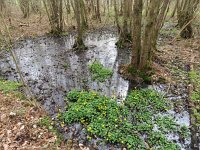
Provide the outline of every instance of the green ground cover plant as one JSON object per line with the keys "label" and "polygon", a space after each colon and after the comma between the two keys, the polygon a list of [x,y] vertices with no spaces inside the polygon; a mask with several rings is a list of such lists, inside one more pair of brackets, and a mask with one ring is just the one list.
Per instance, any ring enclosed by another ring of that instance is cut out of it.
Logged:
{"label": "green ground cover plant", "polygon": [[107,79],[112,76],[113,73],[111,69],[107,68],[106,68],[98,61],[96,61],[91,64],[89,64],[89,71],[90,71],[92,75],[92,79],[100,82],[103,82]]}
{"label": "green ground cover plant", "polygon": [[[65,112],[59,117],[65,124],[69,125],[75,123],[80,123],[84,125],[87,131],[88,135],[88,140],[97,136],[98,137],[103,138],[106,142],[113,143],[119,143],[123,145],[129,149],[144,149],[148,149],[148,147],[155,149],[162,149],[163,147],[167,150],[179,150],[180,148],[177,144],[172,141],[168,140],[164,133],[179,133],[186,132],[186,129],[181,132],[181,128],[171,117],[167,116],[162,117],[160,116],[155,116],[155,114],[161,113],[171,108],[169,104],[166,99],[164,99],[162,95],[159,94],[153,90],[147,89],[142,90],[135,90],[130,93],[126,99],[124,104],[118,104],[115,99],[111,99],[105,96],[102,96],[95,92],[80,91],[74,90],[68,93],[67,98],[68,105]],[[154,130],[155,125],[157,125],[159,130],[158,131]],[[146,138],[141,138],[145,135]]]}

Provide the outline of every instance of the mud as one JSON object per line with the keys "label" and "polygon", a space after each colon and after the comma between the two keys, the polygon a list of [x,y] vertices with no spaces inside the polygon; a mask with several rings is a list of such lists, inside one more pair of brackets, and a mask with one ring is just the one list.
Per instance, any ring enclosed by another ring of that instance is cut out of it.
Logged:
{"label": "mud", "polygon": [[[111,97],[115,96],[120,103],[120,99],[125,99],[128,92],[133,86],[132,84],[122,78],[118,73],[118,66],[121,64],[127,64],[130,60],[130,49],[125,49],[121,50],[116,48],[115,44],[118,38],[114,33],[103,31],[100,33],[89,33],[85,39],[85,43],[89,50],[78,52],[73,50],[72,48],[75,36],[72,34],[65,37],[41,37],[33,39],[28,39],[17,42],[12,50],[15,54],[20,68],[26,82],[30,88],[31,91],[42,104],[49,113],[54,119],[57,112],[64,110],[65,106],[65,103],[64,99],[67,93],[73,89],[95,90],[104,95]],[[179,124],[189,126],[190,122],[189,114],[185,105],[185,101],[187,97],[185,90],[182,86],[178,87],[171,86],[169,90],[167,85],[156,84],[148,88],[153,88],[160,92],[166,93],[164,95],[174,103],[174,108],[166,113],[174,117]],[[112,78],[107,79],[103,84],[92,80],[91,75],[88,69],[88,65],[96,60],[101,62],[104,66],[112,69],[113,73]],[[5,53],[6,54],[0,56],[0,75],[7,79],[20,81],[16,71],[15,66],[10,55]],[[72,138],[78,140],[78,143],[82,143],[85,144],[87,137],[82,126],[78,124],[75,124],[68,128],[68,132],[65,132],[64,137],[67,139]],[[120,149],[120,145],[107,145],[100,139],[93,140],[89,144],[91,147],[104,150],[112,147],[116,149]],[[175,135],[169,135],[168,137],[181,145],[182,149],[188,149],[191,142],[190,139],[180,143],[180,138]],[[76,133],[72,132],[76,131]]]}
{"label": "mud", "polygon": [[[46,110],[51,114],[55,114],[58,109],[63,109],[65,104],[64,101],[65,94],[69,91],[76,88],[76,89],[83,90],[81,89],[89,90],[89,89],[98,91],[108,96],[112,96],[116,95],[119,99],[126,96],[128,89],[128,81],[126,81],[117,73],[117,69],[120,63],[128,63],[129,51],[127,50],[117,50],[115,46],[117,39],[115,35],[108,33],[102,34],[90,34],[86,37],[85,42],[86,46],[88,47],[88,51],[76,52],[72,50],[72,46],[74,42],[74,36],[70,35],[66,37],[57,38],[49,37],[42,37],[32,40],[30,39],[18,42],[13,50],[15,54],[18,61],[18,64],[21,70],[25,80],[32,92],[44,105]],[[113,76],[104,83],[100,83],[92,81],[90,72],[88,71],[88,65],[96,60],[100,61],[104,66],[113,69]],[[6,55],[5,59],[1,59],[0,65],[1,71],[1,75],[8,79],[15,80],[20,80],[15,70],[15,66],[12,60],[9,55]]]}

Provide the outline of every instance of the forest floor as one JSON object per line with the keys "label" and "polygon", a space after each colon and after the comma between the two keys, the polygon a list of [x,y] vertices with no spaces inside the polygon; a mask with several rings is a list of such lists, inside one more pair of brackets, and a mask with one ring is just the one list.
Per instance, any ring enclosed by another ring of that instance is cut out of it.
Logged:
{"label": "forest floor", "polygon": [[[47,115],[42,108],[38,108],[32,105],[26,100],[22,100],[13,93],[5,93],[1,90],[0,95],[0,149],[4,150],[17,149],[62,149],[63,147],[67,148],[68,146],[64,144],[55,130],[52,130],[53,126],[45,123],[40,123],[40,120],[44,120],[41,122],[45,122],[54,123],[49,119],[45,119]],[[196,70],[199,70],[200,58],[200,39],[193,39],[191,40],[178,40],[173,43],[169,43],[159,47],[159,51],[157,53],[157,59],[154,64],[157,69],[157,77],[161,76],[165,78],[168,84],[172,87],[175,85],[179,85],[184,82],[183,86],[188,86],[188,67],[190,64],[194,64]],[[87,149],[86,147],[81,149]]]}
{"label": "forest floor", "polygon": [[40,149],[60,149],[56,143],[58,139],[58,137],[55,132],[51,132],[52,130],[48,128],[51,125],[45,126],[44,122],[47,115],[43,109],[39,108],[38,108],[33,105],[27,100],[22,100],[17,96],[14,94],[9,92],[9,93],[1,91],[0,94],[0,150],[12,150],[10,149],[28,150],[35,149],[33,150]]}

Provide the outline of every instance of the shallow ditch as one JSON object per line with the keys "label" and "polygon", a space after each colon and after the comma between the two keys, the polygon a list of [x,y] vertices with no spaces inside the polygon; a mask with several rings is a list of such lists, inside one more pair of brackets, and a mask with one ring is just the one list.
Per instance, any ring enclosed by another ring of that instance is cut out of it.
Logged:
{"label": "shallow ditch", "polygon": [[[110,97],[116,97],[119,101],[127,96],[128,91],[134,86],[128,81],[124,80],[118,73],[118,66],[121,64],[125,64],[129,62],[130,50],[126,49],[121,50],[116,48],[115,44],[117,40],[117,36],[115,34],[104,31],[101,34],[100,32],[88,34],[85,39],[86,46],[88,47],[88,51],[76,52],[71,49],[74,42],[74,35],[71,35],[64,37],[57,38],[53,37],[41,37],[33,39],[28,39],[17,42],[14,47],[13,50],[17,58],[18,64],[21,70],[25,80],[32,92],[41,102],[52,117],[55,118],[56,114],[65,109],[65,104],[64,100],[66,93],[74,89],[80,89],[93,90],[97,91],[103,95],[106,95]],[[181,125],[190,126],[190,121],[189,114],[187,110],[186,102],[187,96],[187,89],[184,85],[170,86],[163,84],[154,84],[156,85],[147,86],[163,93],[168,98],[172,101],[174,108],[163,115],[169,115],[175,118],[176,122]],[[91,75],[88,69],[88,65],[95,61],[99,61],[106,67],[112,69],[113,73],[112,77],[101,83],[92,80]],[[0,56],[0,75],[10,80],[19,80],[15,67],[11,57],[6,53],[2,56]],[[84,132],[80,124],[75,124],[68,128],[68,132],[64,134],[65,138],[75,138],[80,143],[85,143],[87,136]],[[190,139],[182,141],[178,135],[168,134],[168,138],[178,143],[184,149],[190,149],[189,146],[191,142]],[[116,149],[120,149],[120,145],[106,145],[99,142],[100,144],[95,148],[104,150],[113,147]],[[88,144],[93,147],[102,139],[93,139]]]}

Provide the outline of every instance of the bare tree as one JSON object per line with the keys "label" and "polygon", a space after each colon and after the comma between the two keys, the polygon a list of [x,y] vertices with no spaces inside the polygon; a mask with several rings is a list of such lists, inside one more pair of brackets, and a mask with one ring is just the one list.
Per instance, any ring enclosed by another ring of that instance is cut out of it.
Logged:
{"label": "bare tree", "polygon": [[0,12],[3,12],[5,10],[6,6],[5,0],[0,0]]}
{"label": "bare tree", "polygon": [[48,16],[51,28],[51,32],[54,34],[60,34],[63,30],[63,0],[43,0],[44,5]]}
{"label": "bare tree", "polygon": [[30,13],[30,1],[28,0],[17,0],[19,1],[19,5],[21,10],[23,14],[24,19],[25,18],[29,17]]}
{"label": "bare tree", "polygon": [[74,0],[74,11],[77,24],[77,30],[78,34],[75,42],[73,47],[78,50],[82,50],[87,48],[86,47],[84,44],[83,39],[83,32],[84,26],[82,21],[81,20],[81,16],[82,18],[81,12],[83,12],[83,7],[79,0]]}
{"label": "bare tree", "polygon": [[191,38],[193,36],[192,21],[194,19],[194,15],[199,4],[200,0],[183,0],[180,2],[179,0],[178,7],[177,15],[178,19],[178,24],[180,28],[181,28],[185,27],[184,28],[181,32],[181,34],[180,34],[182,38]]}
{"label": "bare tree", "polygon": [[41,10],[41,0],[31,0],[31,11],[35,13],[39,13]]}
{"label": "bare tree", "polygon": [[116,1],[114,1],[115,15],[115,20],[117,24],[119,33],[119,41],[117,42],[117,46],[119,47],[123,47],[127,46],[127,44],[129,45],[132,39],[131,37],[132,35],[132,28],[131,30],[132,26],[132,15],[131,17],[132,10],[132,6],[133,0],[124,0],[123,5],[123,22],[121,26],[119,23],[118,14],[119,16],[118,9],[116,3]]}
{"label": "bare tree", "polygon": [[140,0],[136,0],[134,1],[133,14],[133,26],[134,30],[132,32],[133,43],[132,58],[131,65],[140,70],[143,71],[148,67],[151,63],[153,48],[155,45],[157,40],[158,34],[163,24],[164,19],[165,21],[166,11],[167,9],[169,4],[169,0],[153,0],[149,1],[149,6],[145,8],[147,9],[148,8],[147,12],[147,16],[145,17],[144,32],[142,29],[142,21],[144,16],[142,14],[143,6],[143,2]]}

